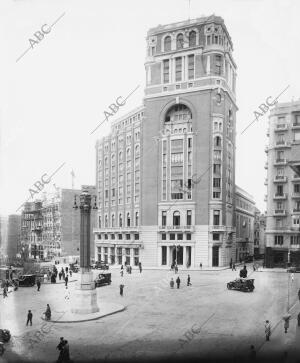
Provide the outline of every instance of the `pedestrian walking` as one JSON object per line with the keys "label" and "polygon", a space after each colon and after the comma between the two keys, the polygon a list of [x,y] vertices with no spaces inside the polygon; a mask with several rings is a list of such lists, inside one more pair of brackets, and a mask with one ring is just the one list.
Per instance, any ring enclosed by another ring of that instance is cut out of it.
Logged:
{"label": "pedestrian walking", "polygon": [[66,272],[68,275],[68,267],[66,267]]}
{"label": "pedestrian walking", "polygon": [[191,281],[190,275],[188,275],[187,282],[187,286],[191,286],[192,285],[190,281]]}
{"label": "pedestrian walking", "polygon": [[123,297],[124,284],[120,284],[120,295]]}
{"label": "pedestrian walking", "polygon": [[70,268],[69,272],[71,278],[72,276],[72,270]]}
{"label": "pedestrian walking", "polygon": [[37,291],[40,291],[41,283],[40,279],[38,279],[37,282]]}
{"label": "pedestrian walking", "polygon": [[129,273],[132,274],[132,266],[130,264],[129,269]]}
{"label": "pedestrian walking", "polygon": [[49,304],[47,304],[46,310],[44,314],[45,314],[45,320],[50,320],[51,318],[51,310]]}
{"label": "pedestrian walking", "polygon": [[233,263],[232,270],[236,271],[236,267],[235,263]]}
{"label": "pedestrian walking", "polygon": [[63,337],[60,337],[60,341],[56,348],[57,349],[59,350],[59,356],[57,360],[57,363],[59,363],[63,361],[63,348],[65,344],[65,341]]}
{"label": "pedestrian walking", "polygon": [[175,273],[178,273],[178,265],[176,263],[175,268]]}
{"label": "pedestrian walking", "polygon": [[65,280],[65,285],[67,288],[68,284],[68,275],[66,275]]}
{"label": "pedestrian walking", "polygon": [[[171,278],[170,283],[170,288],[174,289],[172,288],[174,288],[174,282],[173,278]],[[299,312],[299,314],[300,314],[300,313]]]}
{"label": "pedestrian walking", "polygon": [[202,263],[200,263],[200,268],[202,271]]}
{"label": "pedestrian walking", "polygon": [[29,322],[32,327],[32,319],[33,315],[31,311],[32,310],[28,310],[27,319],[26,325],[27,327]]}
{"label": "pedestrian walking", "polygon": [[256,351],[254,345],[251,345],[250,348],[250,352],[249,357],[251,361],[255,360],[256,358]]}
{"label": "pedestrian walking", "polygon": [[231,257],[230,263],[229,266],[230,264],[230,269],[232,269],[232,263],[233,265],[232,259]]}
{"label": "pedestrian walking", "polygon": [[285,318],[287,319],[284,319],[284,328],[286,334],[289,327],[289,318]]}
{"label": "pedestrian walking", "polygon": [[123,277],[124,271],[122,270],[120,271],[121,277]]}
{"label": "pedestrian walking", "polygon": [[7,289],[6,284],[3,288],[3,298],[8,297],[7,293]]}
{"label": "pedestrian walking", "polygon": [[62,362],[70,362],[70,356],[69,349],[69,345],[67,340],[65,340],[64,343],[62,351]]}
{"label": "pedestrian walking", "polygon": [[69,291],[67,286],[66,285],[65,294],[65,300],[69,300],[70,298],[70,291]]}
{"label": "pedestrian walking", "polygon": [[177,288],[178,290],[180,288],[180,284],[181,280],[180,281],[179,275],[176,280]]}
{"label": "pedestrian walking", "polygon": [[140,261],[139,263],[139,270],[141,274],[142,272],[142,265]]}
{"label": "pedestrian walking", "polygon": [[294,280],[294,273],[291,273],[291,282],[295,281]]}
{"label": "pedestrian walking", "polygon": [[270,340],[271,332],[271,325],[269,321],[270,320],[266,320],[265,325],[265,329],[266,341],[269,341]]}
{"label": "pedestrian walking", "polygon": [[59,280],[61,280],[62,276],[62,272],[59,272],[58,276],[59,274]]}

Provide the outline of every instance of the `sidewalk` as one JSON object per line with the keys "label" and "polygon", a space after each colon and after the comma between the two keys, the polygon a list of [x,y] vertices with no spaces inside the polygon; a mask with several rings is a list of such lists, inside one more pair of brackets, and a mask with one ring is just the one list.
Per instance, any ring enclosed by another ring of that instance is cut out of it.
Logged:
{"label": "sidewalk", "polygon": [[[291,318],[289,324],[288,332],[286,334],[284,331],[284,322],[282,318],[277,322],[273,322],[272,334],[269,341],[264,341],[261,345],[257,350],[257,354],[259,359],[263,359],[269,356],[275,356],[287,363],[298,362],[300,355],[300,326],[298,326],[297,316],[299,312],[300,308],[299,300],[290,309]],[[284,355],[287,353],[285,360],[284,359]]]}

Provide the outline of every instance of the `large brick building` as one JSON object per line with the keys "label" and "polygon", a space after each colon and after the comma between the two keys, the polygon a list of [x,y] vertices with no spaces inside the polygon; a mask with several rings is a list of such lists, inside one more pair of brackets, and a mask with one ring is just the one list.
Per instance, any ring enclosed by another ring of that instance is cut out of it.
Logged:
{"label": "large brick building", "polygon": [[176,260],[178,265],[199,267],[200,263],[204,266],[221,266],[229,264],[231,258],[235,261],[235,225],[234,212],[236,101],[235,94],[236,66],[232,56],[232,43],[222,17],[210,16],[157,27],[149,30],[147,35],[146,82],[144,105],[112,124],[112,133],[97,143],[97,183],[99,204],[98,217],[98,227],[94,230],[98,257],[109,262],[137,264],[140,259],[145,266],[168,266]]}

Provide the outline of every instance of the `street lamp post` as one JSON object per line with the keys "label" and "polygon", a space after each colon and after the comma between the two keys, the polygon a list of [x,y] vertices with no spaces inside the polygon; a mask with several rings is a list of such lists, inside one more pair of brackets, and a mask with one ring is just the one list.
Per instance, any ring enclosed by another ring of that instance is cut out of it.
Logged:
{"label": "street lamp post", "polygon": [[[95,288],[95,283],[93,279],[93,274],[90,268],[90,224],[91,220],[90,216],[92,207],[91,204],[91,196],[86,189],[80,195],[80,204],[78,208],[75,195],[74,209],[80,209],[80,272],[78,281],[75,287],[75,294],[71,310],[74,314],[86,314],[98,312],[99,308],[97,302],[97,292]],[[97,209],[96,202],[96,196],[93,209]]]}

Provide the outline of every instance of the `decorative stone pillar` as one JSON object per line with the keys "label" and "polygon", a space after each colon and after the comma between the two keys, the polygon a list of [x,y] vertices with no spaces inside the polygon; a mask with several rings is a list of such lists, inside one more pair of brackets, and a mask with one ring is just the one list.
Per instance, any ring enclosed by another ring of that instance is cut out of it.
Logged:
{"label": "decorative stone pillar", "polygon": [[[93,279],[93,274],[90,268],[90,225],[91,203],[91,195],[87,191],[83,191],[80,196],[80,267],[80,271],[78,280],[75,286],[74,296],[72,299],[72,303],[71,312],[78,314],[86,314],[98,312],[99,308],[97,302],[97,292],[95,288],[95,283]],[[77,209],[78,207],[75,200],[74,208]]]}

